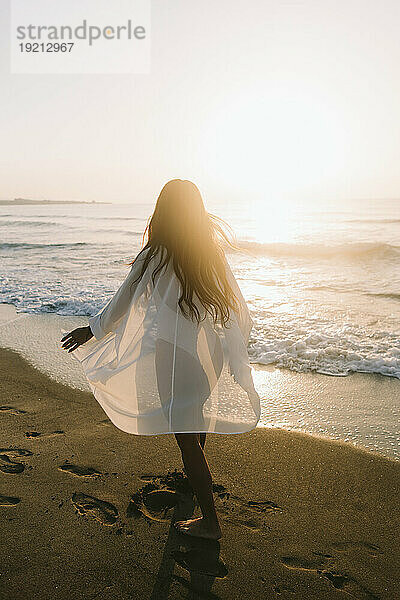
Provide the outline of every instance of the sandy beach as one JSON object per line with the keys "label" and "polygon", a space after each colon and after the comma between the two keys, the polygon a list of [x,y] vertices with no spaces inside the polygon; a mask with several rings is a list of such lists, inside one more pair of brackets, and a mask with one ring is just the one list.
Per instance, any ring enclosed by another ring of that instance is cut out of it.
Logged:
{"label": "sandy beach", "polygon": [[231,598],[333,599],[344,598],[393,600],[398,597],[400,463],[346,443],[279,429],[257,429],[242,435],[209,434],[205,449],[213,476],[215,498],[224,536],[219,543],[199,540],[177,533],[170,523],[199,512],[183,475],[179,449],[172,435],[145,437],[129,435],[114,428],[90,393],[62,385],[38,371],[12,350],[0,349],[2,450],[0,459],[2,532],[0,599],[17,600],[24,598],[93,599]]}

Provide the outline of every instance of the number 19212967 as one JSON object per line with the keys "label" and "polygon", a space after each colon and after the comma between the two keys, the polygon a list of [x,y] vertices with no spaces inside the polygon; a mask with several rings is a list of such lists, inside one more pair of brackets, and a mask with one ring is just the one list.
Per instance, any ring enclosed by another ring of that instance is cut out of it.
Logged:
{"label": "number 19212967", "polygon": [[64,42],[60,43],[56,42],[44,42],[40,43],[36,42],[26,42],[18,44],[21,52],[61,52],[63,53],[72,51],[74,44],[73,42]]}

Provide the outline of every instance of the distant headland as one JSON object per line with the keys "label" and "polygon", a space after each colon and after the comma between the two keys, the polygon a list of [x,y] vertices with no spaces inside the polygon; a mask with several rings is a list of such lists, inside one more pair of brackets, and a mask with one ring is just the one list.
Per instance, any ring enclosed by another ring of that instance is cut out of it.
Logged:
{"label": "distant headland", "polygon": [[16,198],[12,200],[0,200],[0,205],[27,205],[60,204],[111,204],[108,202],[86,201],[66,201],[44,200],[37,200],[22,198]]}

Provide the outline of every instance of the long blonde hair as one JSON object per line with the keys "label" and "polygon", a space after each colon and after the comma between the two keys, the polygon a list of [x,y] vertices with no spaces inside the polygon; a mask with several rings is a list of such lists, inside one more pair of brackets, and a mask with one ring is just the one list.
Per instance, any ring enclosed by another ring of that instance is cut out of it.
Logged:
{"label": "long blonde hair", "polygon": [[[234,236],[229,226],[220,218],[206,211],[200,192],[195,184],[187,180],[174,179],[166,183],[159,194],[155,209],[147,224],[143,237],[143,246],[140,253],[148,249],[141,272],[133,283],[142,277],[152,257],[161,249],[161,255],[159,263],[152,273],[153,285],[157,273],[171,261],[176,275],[181,284],[182,290],[178,303],[184,315],[201,322],[200,313],[193,299],[195,293],[203,308],[212,316],[214,323],[218,322],[225,326],[230,317],[230,309],[238,310],[238,299],[231,287],[226,276],[225,259],[223,248],[224,243],[235,249],[239,249],[233,240]],[[134,260],[127,264],[133,265]]]}

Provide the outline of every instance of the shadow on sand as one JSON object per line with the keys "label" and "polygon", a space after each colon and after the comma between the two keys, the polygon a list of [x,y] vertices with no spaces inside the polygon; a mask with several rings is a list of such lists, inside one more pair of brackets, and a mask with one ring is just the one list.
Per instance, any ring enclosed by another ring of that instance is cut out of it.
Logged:
{"label": "shadow on sand", "polygon": [[[227,574],[227,568],[220,558],[220,542],[199,538],[177,532],[174,526],[175,521],[186,519],[191,517],[196,506],[192,489],[187,479],[182,472],[176,470],[165,475],[154,475],[142,476],[145,485],[132,496],[127,509],[127,518],[142,516],[151,521],[170,521],[170,526],[161,561],[155,580],[150,600],[166,600],[169,596],[171,584],[176,580],[187,589],[187,599],[203,598],[215,600],[219,597],[211,591],[216,578],[224,578]],[[190,574],[190,581],[174,573],[175,564],[179,565]]]}

